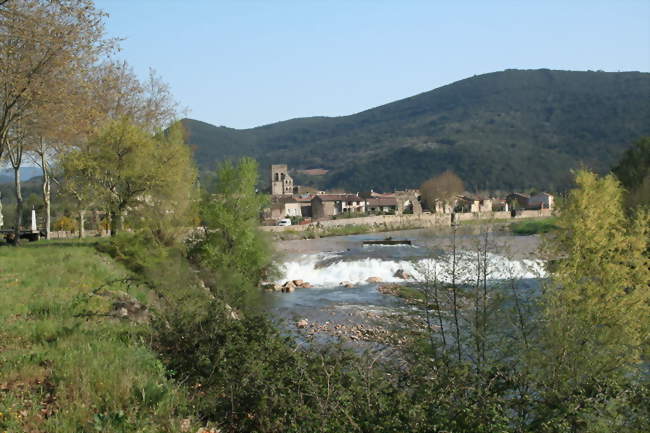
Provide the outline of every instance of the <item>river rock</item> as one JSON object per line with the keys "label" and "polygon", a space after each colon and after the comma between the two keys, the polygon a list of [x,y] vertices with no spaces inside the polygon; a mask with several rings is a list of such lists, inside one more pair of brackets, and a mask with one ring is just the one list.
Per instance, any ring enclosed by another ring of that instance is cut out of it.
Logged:
{"label": "river rock", "polygon": [[302,319],[298,321],[297,320],[296,325],[297,327],[303,329],[307,327],[308,327],[309,323],[307,319]]}
{"label": "river rock", "polygon": [[394,274],[393,276],[396,278],[404,279],[404,280],[412,278],[411,277],[411,275],[403,270],[404,269],[398,269]]}
{"label": "river rock", "polygon": [[345,288],[350,288],[354,287],[354,284],[348,281],[344,281],[340,283],[340,286],[347,287]]}
{"label": "river rock", "polygon": [[301,288],[311,288],[313,287],[310,283],[306,282],[304,282],[301,286]]}
{"label": "river rock", "polygon": [[282,292],[286,293],[290,293],[295,291],[296,286],[295,285],[292,281],[287,281],[282,287]]}
{"label": "river rock", "polygon": [[369,283],[381,283],[383,280],[379,277],[370,277],[365,280]]}
{"label": "river rock", "polygon": [[297,279],[299,280],[294,280],[292,281],[295,286],[297,287],[301,287],[303,286],[305,282],[302,280],[301,280]]}

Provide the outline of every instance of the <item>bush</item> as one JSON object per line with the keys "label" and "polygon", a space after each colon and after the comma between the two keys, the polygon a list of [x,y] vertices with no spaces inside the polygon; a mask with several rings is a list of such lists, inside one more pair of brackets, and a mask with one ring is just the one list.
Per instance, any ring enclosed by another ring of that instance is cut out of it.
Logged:
{"label": "bush", "polygon": [[62,216],[56,220],[53,225],[53,229],[56,231],[63,231],[74,232],[77,227],[77,222],[73,219],[66,216]]}
{"label": "bush", "polygon": [[510,224],[510,228],[513,233],[519,235],[528,235],[548,233],[549,232],[557,229],[556,223],[556,219],[553,217],[549,218],[529,220],[515,222]]}

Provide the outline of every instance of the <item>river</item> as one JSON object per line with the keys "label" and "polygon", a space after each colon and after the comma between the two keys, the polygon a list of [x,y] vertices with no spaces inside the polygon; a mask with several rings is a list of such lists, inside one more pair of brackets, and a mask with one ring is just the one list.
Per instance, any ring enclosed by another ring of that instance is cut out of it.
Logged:
{"label": "river", "polygon": [[[264,308],[276,318],[285,322],[291,328],[306,328],[311,335],[343,335],[352,328],[364,331],[377,326],[385,326],[387,319],[405,323],[417,308],[394,296],[380,293],[377,288],[385,284],[406,283],[396,274],[401,270],[411,276],[410,281],[422,279],[422,266],[428,263],[439,263],[441,270],[439,277],[443,280],[450,278],[444,271],[446,261],[449,257],[451,234],[448,230],[419,229],[385,233],[377,233],[306,240],[277,241],[276,248],[281,255],[281,276],[276,282],[281,284],[289,280],[303,280],[311,284],[311,288],[298,288],[292,293],[268,292],[264,294]],[[509,233],[496,231],[490,235],[490,280],[503,280],[513,276],[522,281],[537,279],[544,274],[543,263],[537,256],[539,236],[515,236]],[[460,255],[466,255],[463,278],[470,282],[476,273],[472,271],[472,254],[481,238],[478,227],[461,227],[456,235],[456,244]],[[413,245],[363,246],[363,240],[379,240],[387,237],[411,240]],[[372,277],[382,282],[372,283],[366,281]]]}

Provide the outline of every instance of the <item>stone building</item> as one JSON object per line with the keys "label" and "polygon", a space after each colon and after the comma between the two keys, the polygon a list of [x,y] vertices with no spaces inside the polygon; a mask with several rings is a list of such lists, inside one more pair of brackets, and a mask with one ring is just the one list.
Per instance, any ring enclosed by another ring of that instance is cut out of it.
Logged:
{"label": "stone building", "polygon": [[530,196],[526,194],[520,193],[511,193],[506,197],[506,201],[508,204],[511,210],[526,209],[529,207]]}
{"label": "stone building", "polygon": [[528,207],[532,209],[553,209],[554,205],[554,199],[553,195],[545,192],[541,192],[541,193],[531,196],[528,202]]}
{"label": "stone building", "polygon": [[289,217],[299,217],[303,216],[301,203],[299,202],[291,196],[277,196],[272,198],[270,209],[265,217],[276,220]]}
{"label": "stone building", "polygon": [[352,194],[320,194],[315,196],[311,201],[312,218],[327,218],[344,213],[365,213],[365,200],[360,196]]}
{"label": "stone building", "polygon": [[293,179],[289,176],[288,172],[288,168],[286,164],[275,164],[271,166],[271,195],[276,196],[292,195],[294,192],[294,188]]}
{"label": "stone building", "polygon": [[367,211],[371,213],[382,214],[393,214],[397,213],[398,202],[395,197],[379,197],[375,198],[368,198],[365,202]]}

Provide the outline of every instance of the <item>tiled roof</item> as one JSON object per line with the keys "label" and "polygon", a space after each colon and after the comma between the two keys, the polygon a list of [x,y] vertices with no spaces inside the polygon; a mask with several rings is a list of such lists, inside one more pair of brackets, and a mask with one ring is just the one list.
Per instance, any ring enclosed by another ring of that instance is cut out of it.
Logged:
{"label": "tiled roof", "polygon": [[319,194],[313,198],[320,198],[321,201],[363,201],[362,197],[352,194]]}

